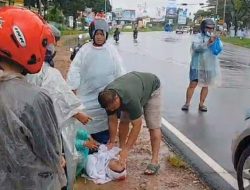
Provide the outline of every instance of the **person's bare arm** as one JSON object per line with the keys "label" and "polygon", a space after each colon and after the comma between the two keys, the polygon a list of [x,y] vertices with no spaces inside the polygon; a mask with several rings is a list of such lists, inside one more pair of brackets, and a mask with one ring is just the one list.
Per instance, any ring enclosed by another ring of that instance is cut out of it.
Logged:
{"label": "person's bare arm", "polygon": [[112,148],[112,147],[115,142],[115,140],[117,133],[118,123],[118,119],[116,114],[112,114],[114,115],[109,115],[108,118],[109,130],[110,138],[108,144],[112,146],[110,147],[108,148]]}
{"label": "person's bare arm", "polygon": [[120,153],[120,162],[124,164],[125,165],[127,157],[128,157],[129,150],[132,148],[136,141],[138,137],[139,133],[141,129],[142,121],[142,117],[140,117],[137,119],[132,121],[132,125],[133,127],[130,132],[128,137],[127,142],[125,145],[125,146]]}
{"label": "person's bare arm", "polygon": [[75,118],[79,121],[85,125],[90,121],[93,119],[89,116],[81,112],[79,112],[73,116]]}
{"label": "person's bare arm", "polygon": [[132,121],[132,125],[133,127],[130,132],[128,137],[127,142],[125,146],[126,149],[130,150],[132,148],[136,141],[138,137],[139,133],[141,129],[142,121],[142,117],[140,117],[137,119]]}

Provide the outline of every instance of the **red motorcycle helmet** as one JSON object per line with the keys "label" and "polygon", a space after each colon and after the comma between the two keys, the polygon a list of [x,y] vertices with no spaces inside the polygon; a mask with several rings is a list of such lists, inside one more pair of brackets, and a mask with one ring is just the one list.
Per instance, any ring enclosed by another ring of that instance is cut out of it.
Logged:
{"label": "red motorcycle helmet", "polygon": [[55,39],[53,35],[50,27],[41,17],[29,10],[24,8],[12,7],[2,7],[0,10],[0,58],[4,59],[17,64],[23,67],[27,73],[35,73],[39,72],[42,66],[43,62],[45,58],[46,48],[49,44],[55,44]]}

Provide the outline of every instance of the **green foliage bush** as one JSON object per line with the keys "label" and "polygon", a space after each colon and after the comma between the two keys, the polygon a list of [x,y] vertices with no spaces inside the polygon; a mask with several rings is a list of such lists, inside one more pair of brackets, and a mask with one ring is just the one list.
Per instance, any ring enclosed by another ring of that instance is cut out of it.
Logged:
{"label": "green foliage bush", "polygon": [[51,21],[59,23],[63,23],[64,19],[64,14],[63,16],[62,10],[61,12],[58,8],[54,7],[50,9],[49,8],[47,18],[50,22]]}

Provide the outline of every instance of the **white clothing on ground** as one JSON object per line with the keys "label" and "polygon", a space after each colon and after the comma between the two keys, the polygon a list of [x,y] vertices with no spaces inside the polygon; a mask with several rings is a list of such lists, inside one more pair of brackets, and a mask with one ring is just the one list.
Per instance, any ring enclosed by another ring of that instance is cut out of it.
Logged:
{"label": "white clothing on ground", "polygon": [[90,180],[94,181],[97,184],[103,184],[116,179],[120,179],[118,178],[121,177],[126,176],[126,168],[122,173],[118,173],[113,171],[109,169],[108,165],[110,160],[113,159],[118,159],[117,156],[117,155],[121,150],[121,149],[117,147],[113,147],[112,149],[108,150],[107,146],[103,145],[101,145],[98,150],[98,152],[90,155],[88,157],[86,165],[86,172]]}

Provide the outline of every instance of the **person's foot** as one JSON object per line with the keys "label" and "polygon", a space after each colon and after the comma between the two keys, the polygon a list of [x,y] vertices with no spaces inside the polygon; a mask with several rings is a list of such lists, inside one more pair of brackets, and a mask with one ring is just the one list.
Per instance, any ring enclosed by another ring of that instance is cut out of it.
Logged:
{"label": "person's foot", "polygon": [[149,165],[148,163],[146,170],[144,172],[145,175],[157,175],[159,171],[160,167],[160,165],[158,164],[154,164],[150,163]]}
{"label": "person's foot", "polygon": [[184,104],[181,109],[183,111],[188,111],[189,109],[189,105],[188,104]]}
{"label": "person's foot", "polygon": [[204,105],[199,105],[199,111],[203,112],[207,112],[207,107]]}

